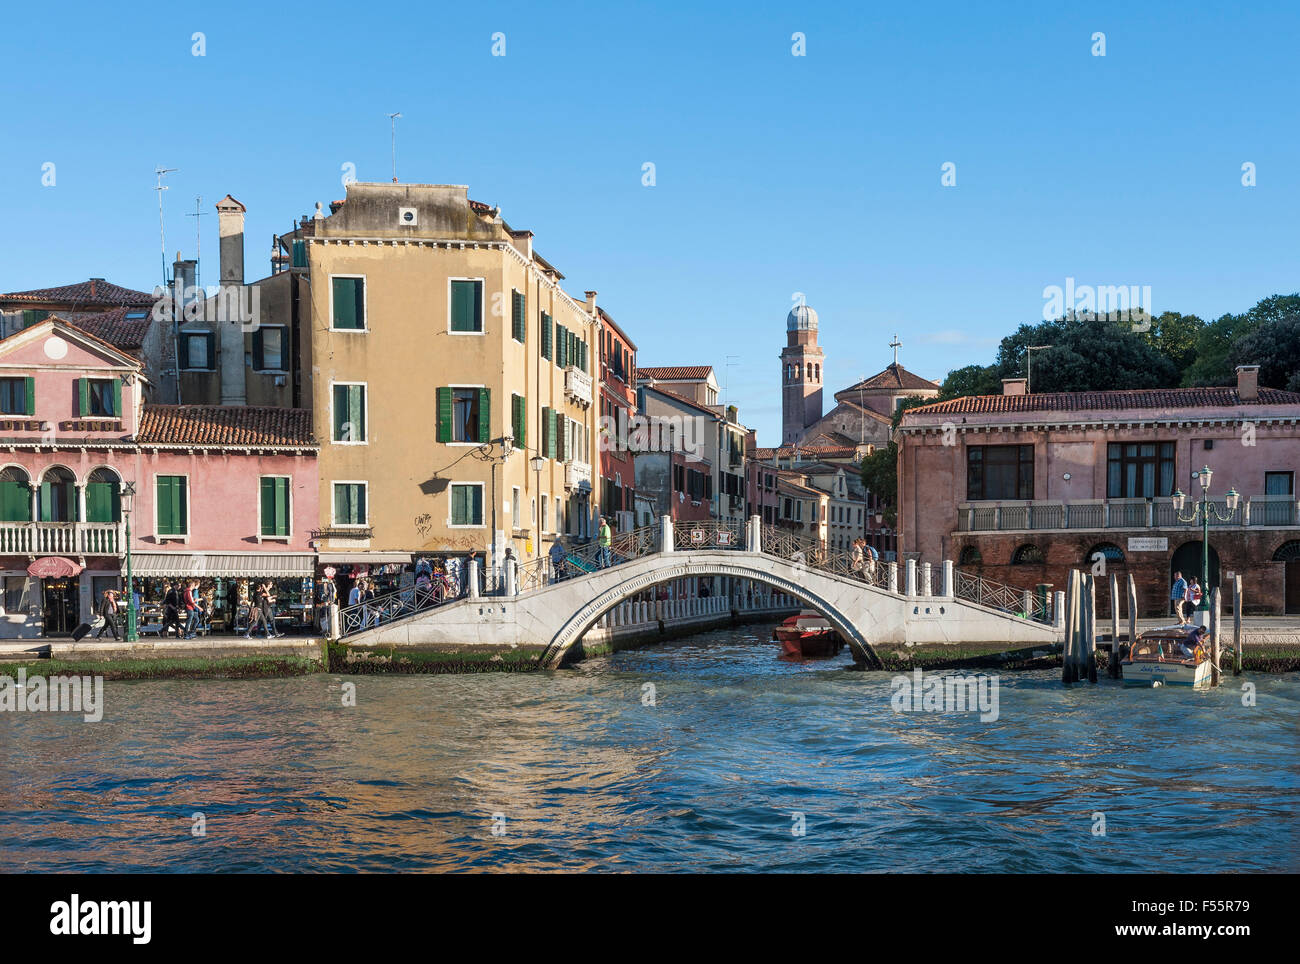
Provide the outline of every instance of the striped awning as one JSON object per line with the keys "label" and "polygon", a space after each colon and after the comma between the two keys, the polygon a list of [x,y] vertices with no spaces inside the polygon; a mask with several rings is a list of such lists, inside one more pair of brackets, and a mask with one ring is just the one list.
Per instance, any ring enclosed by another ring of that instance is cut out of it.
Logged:
{"label": "striped awning", "polygon": [[141,577],[159,577],[163,576],[280,578],[309,577],[314,575],[316,556],[312,554],[277,552],[234,554],[208,553],[163,553],[133,552],[131,558],[132,574]]}

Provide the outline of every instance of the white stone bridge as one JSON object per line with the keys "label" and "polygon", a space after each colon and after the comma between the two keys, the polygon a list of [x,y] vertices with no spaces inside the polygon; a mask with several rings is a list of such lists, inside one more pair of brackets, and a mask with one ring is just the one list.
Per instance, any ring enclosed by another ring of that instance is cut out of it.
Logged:
{"label": "white stone bridge", "polygon": [[[862,570],[845,557],[827,558],[753,519],[748,523],[677,524],[677,538],[693,548],[675,548],[671,521],[621,537],[614,550],[614,566],[587,571],[596,556],[594,548],[569,556],[569,577],[554,581],[545,558],[525,565],[488,589],[496,594],[479,594],[479,573],[472,573],[466,598],[421,608],[408,589],[402,604],[385,608],[383,598],[341,613],[343,642],[362,649],[439,650],[526,648],[543,650],[542,664],[557,668],[590,627],[627,617],[625,602],[661,584],[710,576],[755,582],[825,616],[851,648],[855,661],[874,667],[881,666],[873,644],[1005,642],[1009,647],[1054,644],[1062,639],[1060,594],[1046,605],[1029,592],[995,584],[954,570],[950,560],[932,572],[929,565],[882,564]],[[404,594],[391,594],[395,604]]]}

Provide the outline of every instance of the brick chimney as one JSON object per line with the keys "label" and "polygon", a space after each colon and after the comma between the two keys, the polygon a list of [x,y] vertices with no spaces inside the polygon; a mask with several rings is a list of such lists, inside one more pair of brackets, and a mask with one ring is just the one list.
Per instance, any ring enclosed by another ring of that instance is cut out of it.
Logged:
{"label": "brick chimney", "polygon": [[218,214],[220,279],[221,285],[242,285],[244,281],[244,216],[247,208],[229,194],[215,205]]}
{"label": "brick chimney", "polygon": [[597,291],[592,290],[584,292],[588,312],[594,315],[596,312],[596,307]]}
{"label": "brick chimney", "polygon": [[1012,378],[1008,379],[1002,379],[1003,391],[1003,396],[1026,395],[1027,379],[1023,378]]}
{"label": "brick chimney", "polygon": [[1258,373],[1259,365],[1242,365],[1236,367],[1238,396],[1241,402],[1257,402],[1259,398]]}

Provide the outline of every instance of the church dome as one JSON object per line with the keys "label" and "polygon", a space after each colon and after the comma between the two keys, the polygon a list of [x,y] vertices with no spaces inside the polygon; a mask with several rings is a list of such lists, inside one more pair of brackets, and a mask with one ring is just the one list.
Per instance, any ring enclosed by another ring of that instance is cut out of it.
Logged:
{"label": "church dome", "polygon": [[795,331],[818,330],[818,317],[816,311],[805,304],[800,304],[790,311],[787,318],[787,331],[791,332]]}

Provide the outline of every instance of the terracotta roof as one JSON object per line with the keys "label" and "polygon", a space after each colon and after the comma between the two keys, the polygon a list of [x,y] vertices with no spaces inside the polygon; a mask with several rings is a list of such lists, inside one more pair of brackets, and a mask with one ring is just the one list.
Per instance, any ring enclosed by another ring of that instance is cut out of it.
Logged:
{"label": "terracotta roof", "polygon": [[312,414],[310,410],[243,406],[162,405],[146,403],[143,407],[136,441],[141,444],[228,446],[235,447],[313,447],[317,445],[312,432]]}
{"label": "terracotta roof", "polygon": [[[799,454],[819,461],[831,458],[856,458],[859,445],[843,446],[819,445],[807,445],[801,444],[797,446],[785,445],[778,448],[756,448],[754,457],[761,461],[772,461],[778,458],[792,457],[797,450]],[[875,443],[865,443],[870,445]]]}
{"label": "terracotta roof", "polygon": [[836,398],[845,393],[875,390],[889,390],[893,391],[913,389],[924,390],[936,390],[940,387],[939,383],[929,380],[910,372],[900,365],[891,364],[883,371],[836,393]]}
{"label": "terracotta roof", "polygon": [[669,381],[706,379],[713,371],[712,366],[659,366],[657,367],[638,367],[636,371],[638,378],[646,378]]}
{"label": "terracotta roof", "polygon": [[142,318],[127,319],[126,315],[134,309],[125,306],[102,312],[55,312],[51,317],[65,322],[125,352],[137,356],[141,354],[144,340],[152,321],[150,312]]}
{"label": "terracotta roof", "polygon": [[55,302],[75,304],[114,306],[121,305],[147,307],[153,305],[156,299],[153,294],[126,288],[107,282],[103,279],[90,279],[86,281],[63,286],[0,294],[0,301],[28,302],[32,303]]}
{"label": "terracotta roof", "polygon": [[904,414],[904,420],[915,414],[982,414],[1109,411],[1133,409],[1221,408],[1248,405],[1300,405],[1300,394],[1267,388],[1260,388],[1258,402],[1241,402],[1237,388],[1233,387],[1213,387],[1008,395],[968,396],[909,409]]}
{"label": "terracotta roof", "polygon": [[661,387],[651,385],[643,386],[649,390],[670,398],[674,401],[682,403],[691,407],[705,414],[714,418],[721,418],[718,414],[707,407],[702,405],[691,399]]}

